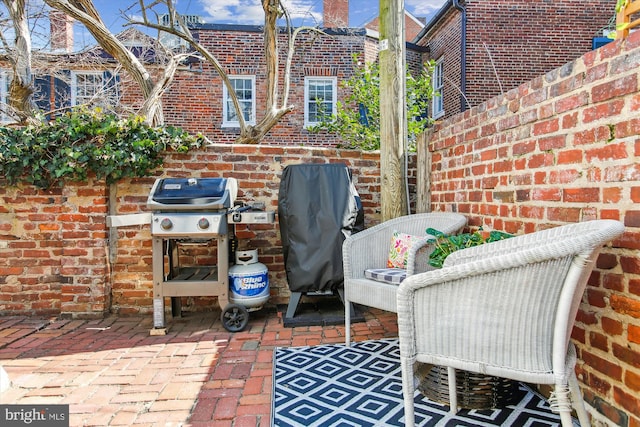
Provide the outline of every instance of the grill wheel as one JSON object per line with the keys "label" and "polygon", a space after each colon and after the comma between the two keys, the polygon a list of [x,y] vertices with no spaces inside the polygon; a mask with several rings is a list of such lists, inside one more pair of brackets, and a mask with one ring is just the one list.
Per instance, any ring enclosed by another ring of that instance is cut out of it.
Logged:
{"label": "grill wheel", "polygon": [[221,321],[226,330],[230,332],[240,332],[247,326],[249,318],[249,313],[247,309],[243,306],[236,304],[228,304],[224,309],[221,315]]}

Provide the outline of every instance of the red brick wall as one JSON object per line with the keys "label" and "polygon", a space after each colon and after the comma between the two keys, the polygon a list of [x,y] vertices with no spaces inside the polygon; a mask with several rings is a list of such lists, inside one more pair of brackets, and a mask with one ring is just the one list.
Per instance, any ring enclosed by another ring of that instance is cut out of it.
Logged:
{"label": "red brick wall", "polygon": [[0,314],[26,314],[55,315],[62,313],[74,313],[75,317],[94,316],[110,309],[110,300],[108,257],[108,243],[106,227],[107,192],[103,185],[91,182],[87,185],[69,186],[48,191],[38,191],[30,186],[10,187],[0,184]]}
{"label": "red brick wall", "polygon": [[[549,1],[533,0],[467,0],[463,4],[467,11],[466,88],[466,97],[471,106],[475,106],[494,96],[501,94],[582,55],[590,50],[593,37],[602,35],[601,30],[614,15],[615,2],[608,0],[590,0],[586,1],[562,0]],[[445,112],[447,117],[460,112],[460,95],[454,85],[460,87],[460,31],[461,13],[453,9],[417,44],[430,46],[432,58],[436,59],[445,54],[445,75],[449,81],[445,86]]]}
{"label": "red brick wall", "polygon": [[[112,193],[101,183],[70,185],[50,191],[37,190],[32,187],[15,187],[0,186],[0,311],[5,314],[61,315],[65,317],[94,317],[110,311],[120,314],[152,313],[152,258],[150,229],[145,225],[107,229],[106,214],[120,215],[145,212],[147,196],[156,177],[143,179],[123,180],[112,187]],[[268,210],[276,211],[281,172],[287,164],[341,162],[349,166],[364,207],[366,226],[379,222],[379,154],[337,149],[219,144],[194,153],[169,155],[157,176],[235,177],[239,182],[238,201],[263,201]],[[238,225],[236,229],[240,250],[254,248],[259,250],[260,261],[269,267],[273,303],[286,301],[289,294],[284,269],[278,223],[267,225]],[[190,298],[185,303],[185,311],[217,308],[215,300],[204,298]],[[410,175],[411,194],[415,194],[415,167],[412,159]]]}
{"label": "red brick wall", "polygon": [[[378,152],[362,153],[357,151],[320,148],[304,148],[258,145],[232,145],[222,144],[193,155],[172,155],[165,163],[161,174],[168,176],[179,176],[192,175],[206,177],[233,177],[237,179],[239,188],[238,200],[247,202],[254,201],[264,202],[268,210],[277,211],[278,196],[281,174],[286,165],[302,163],[325,163],[344,162],[352,170],[354,182],[362,200],[367,227],[379,221],[379,156]],[[113,265],[112,285],[113,289],[113,302],[112,311],[118,313],[152,313],[152,300],[151,237],[147,225],[118,229],[117,258]],[[236,225],[239,250],[258,249],[260,261],[269,268],[272,303],[285,303],[289,295],[283,261],[279,227],[277,223],[266,225]],[[155,178],[119,183],[117,190],[117,214],[135,213],[146,211],[146,198]],[[217,307],[217,303],[206,298],[191,298],[184,301],[184,309],[189,310]],[[414,194],[415,180],[413,171],[411,176],[412,190]]]}
{"label": "red brick wall", "polygon": [[[556,0],[552,2],[515,0],[497,2],[471,1],[468,7],[468,37],[467,62],[468,90],[467,94],[473,106],[500,93],[499,82],[506,91],[562,65],[568,61],[578,57],[590,50],[593,36],[602,36],[601,30],[615,14],[615,2],[607,0],[593,0],[576,2],[572,0]],[[494,65],[498,73],[493,72]]]}
{"label": "red brick wall", "polygon": [[638,74],[640,63],[640,31],[624,41],[612,43],[473,108],[437,124],[429,144],[433,159],[431,180],[432,206],[433,211],[458,211],[467,216],[472,227],[502,230],[513,233],[524,233],[565,223],[600,218],[610,218],[625,222],[625,234],[604,250],[591,277],[578,315],[573,337],[578,346],[578,372],[588,402],[603,417],[620,426],[640,426],[640,210],[640,92]]}

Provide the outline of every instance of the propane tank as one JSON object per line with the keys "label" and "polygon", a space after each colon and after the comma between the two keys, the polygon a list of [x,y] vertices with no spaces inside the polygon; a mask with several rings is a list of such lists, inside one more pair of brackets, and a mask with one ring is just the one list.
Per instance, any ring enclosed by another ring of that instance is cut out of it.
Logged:
{"label": "propane tank", "polygon": [[229,268],[230,299],[232,303],[241,305],[248,308],[259,309],[269,299],[269,287],[268,270],[266,266],[258,261],[258,250],[248,250],[246,251],[236,251],[235,264]]}

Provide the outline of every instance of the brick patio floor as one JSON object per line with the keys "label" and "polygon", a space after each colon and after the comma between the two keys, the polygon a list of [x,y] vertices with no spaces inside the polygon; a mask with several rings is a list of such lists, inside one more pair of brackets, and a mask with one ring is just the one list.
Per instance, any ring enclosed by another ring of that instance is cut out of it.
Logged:
{"label": "brick patio floor", "polygon": [[[12,382],[11,387],[0,395],[0,404],[70,404],[70,426],[117,426],[124,425],[147,426],[270,426],[273,347],[313,345],[344,342],[344,325],[284,327],[281,313],[272,306],[265,306],[262,310],[251,313],[248,327],[240,333],[228,333],[219,321],[219,312],[188,314],[176,319],[167,316],[168,333],[163,336],[151,336],[149,332],[153,325],[152,315],[136,317],[110,317],[99,320],[67,320],[24,317],[0,317],[0,362]],[[397,336],[396,314],[383,311],[364,309],[365,322],[352,324],[354,341]]]}

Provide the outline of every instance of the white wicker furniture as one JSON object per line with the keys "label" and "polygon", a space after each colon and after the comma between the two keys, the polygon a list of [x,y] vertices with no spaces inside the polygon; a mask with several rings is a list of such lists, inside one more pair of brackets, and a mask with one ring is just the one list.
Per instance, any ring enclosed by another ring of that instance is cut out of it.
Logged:
{"label": "white wicker furniture", "polygon": [[401,283],[397,295],[398,320],[406,426],[414,426],[414,363],[419,362],[448,367],[451,412],[457,412],[455,388],[455,368],[530,383],[555,385],[550,402],[553,410],[560,413],[563,427],[571,426],[571,398],[582,426],[590,426],[575,373],[576,354],[570,336],[586,284],[602,246],[623,233],[624,227],[620,222],[611,220],[596,220],[561,226],[455,252],[446,259],[443,268],[411,276]]}
{"label": "white wicker furniture", "polygon": [[[456,213],[432,212],[398,217],[352,235],[345,239],[343,247],[345,324],[346,346],[350,345],[351,322],[350,303],[356,303],[396,313],[396,292],[398,288],[397,284],[384,283],[365,278],[365,270],[385,267],[388,258],[392,235],[396,231],[418,236],[433,237],[426,234],[426,228],[433,228],[446,234],[456,234],[466,223],[466,218],[462,215]],[[428,264],[428,256],[434,247],[426,242],[421,245],[414,245],[408,253],[407,260],[407,275],[432,269]]]}

